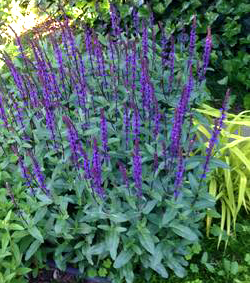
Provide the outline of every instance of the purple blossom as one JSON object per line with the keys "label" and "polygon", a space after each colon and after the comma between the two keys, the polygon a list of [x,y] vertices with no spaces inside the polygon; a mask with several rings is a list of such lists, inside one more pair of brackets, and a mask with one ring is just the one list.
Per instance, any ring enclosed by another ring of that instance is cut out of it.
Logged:
{"label": "purple blossom", "polygon": [[101,168],[101,164],[98,146],[97,144],[97,140],[94,138],[93,145],[93,151],[92,166],[91,170],[92,180],[92,187],[95,192],[102,198],[104,197],[104,190],[102,186],[102,179],[101,172],[102,174]]}
{"label": "purple blossom", "polygon": [[189,52],[188,69],[189,69],[192,64],[193,57],[194,53],[196,38],[196,15],[194,15],[193,22],[192,21],[192,26],[190,34],[190,37]]}
{"label": "purple blossom", "polygon": [[161,34],[161,47],[162,51],[161,52],[162,64],[162,68],[163,72],[168,63],[167,59],[168,55],[167,50],[166,52],[167,48],[168,40],[166,36],[165,30],[162,27]]}
{"label": "purple blossom", "polygon": [[178,157],[178,163],[177,167],[175,183],[174,182],[174,187],[177,191],[179,189],[181,185],[183,180],[184,170],[184,165],[183,158],[181,150],[179,150]]}
{"label": "purple blossom", "polygon": [[119,161],[118,163],[119,167],[119,169],[121,173],[123,180],[123,181],[127,188],[129,188],[129,182],[126,169],[123,163]]}
{"label": "purple blossom", "polygon": [[142,23],[142,44],[143,56],[146,57],[147,57],[148,49],[148,30],[145,20],[143,20]]}
{"label": "purple blossom", "polygon": [[4,125],[7,129],[8,127],[8,122],[7,117],[5,113],[5,110],[3,100],[1,93],[0,94],[0,117],[3,122],[4,122]]}
{"label": "purple blossom", "polygon": [[138,13],[134,7],[132,13],[134,27],[136,32],[136,36],[140,35],[139,34],[139,20]]}
{"label": "purple blossom", "polygon": [[116,8],[112,3],[110,6],[111,18],[112,28],[114,36],[119,37],[121,33],[120,24],[120,19],[118,15],[118,13]]}
{"label": "purple blossom", "polygon": [[126,146],[126,151],[128,148],[129,140],[130,126],[129,111],[128,107],[127,107],[125,103],[124,108],[124,119],[123,121],[125,122],[123,122],[125,130],[125,134]]}
{"label": "purple blossom", "polygon": [[141,157],[139,151],[140,150],[139,145],[139,141],[140,140],[136,139],[133,154],[133,176],[135,183],[135,187],[138,189],[137,193],[140,198],[142,195],[142,162]]}
{"label": "purple blossom", "polygon": [[57,42],[52,36],[51,38],[52,43],[54,51],[54,52],[57,62],[59,69],[60,79],[60,83],[61,81],[63,91],[66,92],[65,79],[66,76],[64,68],[62,53],[60,47]]}
{"label": "purple blossom", "polygon": [[124,80],[125,86],[127,89],[128,91],[129,81],[129,73],[131,62],[131,55],[129,53],[129,45],[127,44],[125,44],[125,63],[126,61],[125,66],[125,82]]}
{"label": "purple blossom", "polygon": [[88,157],[87,153],[84,150],[81,143],[79,141],[77,144],[78,150],[80,154],[83,158],[83,163],[84,161],[83,165],[85,173],[85,178],[87,179],[91,179],[90,163]]}
{"label": "purple blossom", "polygon": [[155,152],[154,155],[154,161],[153,168],[154,172],[157,170],[159,165],[158,156],[157,152]]}
{"label": "purple blossom", "polygon": [[154,17],[153,13],[151,13],[150,18],[150,25],[152,32],[152,50],[153,56],[152,60],[153,64],[155,62],[156,50],[156,34],[154,26]]}
{"label": "purple blossom", "polygon": [[178,106],[175,110],[174,122],[173,125],[171,135],[171,150],[173,155],[175,155],[178,153],[179,149],[180,138],[181,138],[182,127],[184,120],[185,113],[186,113],[190,97],[193,87],[193,83],[192,68],[190,68],[190,73],[188,83],[184,86],[181,97],[179,101]]}
{"label": "purple blossom", "polygon": [[204,80],[205,78],[206,71],[208,66],[210,56],[212,45],[211,29],[209,28],[208,27],[207,33],[205,47],[203,57],[203,62],[202,73],[200,72],[199,80],[200,82]]}
{"label": "purple blossom", "polygon": [[131,69],[132,75],[131,73],[132,79],[132,84],[131,86],[133,93],[136,89],[136,83],[135,85],[136,77],[136,42],[134,41],[132,45],[132,49],[131,64]]}
{"label": "purple blossom", "polygon": [[134,109],[133,118],[132,124],[133,122],[133,132],[134,140],[138,140],[140,137],[140,118],[139,111],[136,107],[135,105]]}
{"label": "purple blossom", "polygon": [[30,157],[32,161],[33,165],[34,173],[38,182],[39,185],[43,192],[48,196],[50,195],[50,192],[47,187],[45,181],[45,179],[41,171],[40,165],[39,164],[35,157],[31,151],[29,151],[28,154]]}
{"label": "purple blossom", "polygon": [[101,111],[101,119],[100,123],[101,133],[101,137],[103,150],[105,154],[106,155],[107,155],[108,143],[108,134],[107,123],[104,113],[104,108],[102,108]]}
{"label": "purple blossom", "polygon": [[162,154],[164,161],[164,169],[167,170],[167,150],[165,141],[162,141]]}
{"label": "purple blossom", "polygon": [[174,69],[175,55],[175,51],[174,38],[172,35],[171,40],[171,50],[169,56],[170,70],[170,74],[168,80],[168,92],[171,92],[172,91],[174,76]]}
{"label": "purple blossom", "polygon": [[203,166],[203,172],[201,176],[202,179],[206,178],[206,174],[209,170],[209,164],[212,154],[213,149],[215,144],[216,144],[218,136],[223,126],[223,123],[226,117],[225,111],[226,113],[227,109],[227,106],[230,94],[230,89],[228,89],[221,109],[221,116],[220,118],[215,120],[215,123],[211,138],[210,138],[208,147],[206,150],[207,155],[206,156],[206,160]]}
{"label": "purple blossom", "polygon": [[69,140],[72,155],[72,159],[74,166],[78,169],[79,169],[79,165],[78,160],[79,156],[78,151],[78,143],[79,137],[78,139],[78,134],[72,122],[68,116],[62,116],[62,119],[65,124],[66,124],[68,132],[68,142]]}
{"label": "purple blossom", "polygon": [[154,139],[156,140],[159,133],[159,128],[160,124],[161,114],[159,113],[159,109],[157,99],[154,99],[154,131],[153,129]]}

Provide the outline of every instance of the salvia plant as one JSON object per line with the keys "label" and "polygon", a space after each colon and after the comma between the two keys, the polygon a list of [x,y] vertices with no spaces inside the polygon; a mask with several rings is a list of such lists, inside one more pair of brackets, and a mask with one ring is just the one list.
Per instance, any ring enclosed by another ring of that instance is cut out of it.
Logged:
{"label": "salvia plant", "polygon": [[200,226],[208,208],[213,208],[214,201],[208,192],[205,178],[209,170],[209,164],[217,162],[212,153],[224,117],[225,105],[220,119],[216,123],[206,156],[199,156],[199,149],[204,146],[194,138],[197,127],[192,124],[193,111],[192,107],[206,98],[205,77],[211,49],[211,32],[208,28],[202,64],[197,69],[196,46],[196,20],[194,16],[190,34],[190,43],[182,41],[178,45],[175,38],[161,27],[161,39],[156,40],[156,32],[160,31],[153,18],[139,22],[137,14],[133,11],[135,29],[132,33],[122,27],[118,10],[111,4],[111,32],[105,36],[86,26],[83,34],[75,35],[66,17],[64,22],[60,22],[61,34],[51,32],[46,39],[29,39],[30,51],[25,51],[18,36],[19,56],[12,61],[8,54],[3,52],[2,57],[10,73],[11,86],[2,79],[0,94],[1,142],[1,156],[15,156],[15,162],[10,165],[7,160],[2,167],[9,168],[12,174],[19,171],[22,187],[16,195],[14,184],[12,188],[16,204],[15,208],[22,215],[21,219],[28,235],[18,240],[28,266],[44,262],[48,259],[54,260],[57,267],[65,271],[69,263],[78,268],[82,275],[91,266],[96,266],[109,257],[112,261],[112,268],[109,275],[116,282],[133,282],[135,273],[142,274],[148,281],[155,272],[167,279],[170,269],[179,277],[185,276],[187,263],[185,259],[189,247],[201,237]]}

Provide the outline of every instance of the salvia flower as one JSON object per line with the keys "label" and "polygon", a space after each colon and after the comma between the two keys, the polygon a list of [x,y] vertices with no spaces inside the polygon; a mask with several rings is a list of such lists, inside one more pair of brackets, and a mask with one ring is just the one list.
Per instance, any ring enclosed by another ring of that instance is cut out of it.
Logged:
{"label": "salvia flower", "polygon": [[70,146],[72,155],[72,159],[74,166],[78,169],[79,169],[79,165],[78,161],[79,157],[78,150],[78,143],[79,137],[78,139],[78,134],[72,122],[68,116],[62,116],[62,119],[63,121],[66,125],[68,132],[68,139]]}
{"label": "salvia flower", "polygon": [[159,165],[158,156],[157,152],[155,152],[154,155],[154,159],[153,168],[154,172],[157,170]]}
{"label": "salvia flower", "polygon": [[134,107],[133,119],[132,124],[133,122],[133,134],[134,140],[135,140],[139,139],[140,133],[140,120],[139,109],[138,111],[137,107]]}
{"label": "salvia flower", "polygon": [[132,13],[134,28],[136,32],[137,37],[139,34],[139,21],[138,10],[137,12],[134,6]]}
{"label": "salvia flower", "polygon": [[48,196],[50,195],[50,192],[47,187],[45,181],[44,175],[43,175],[39,164],[37,160],[31,151],[27,153],[30,157],[32,161],[33,165],[34,173],[38,182],[39,185],[43,192]]}
{"label": "salvia flower", "polygon": [[178,163],[177,167],[175,183],[174,182],[174,187],[177,191],[179,189],[181,185],[183,180],[184,170],[184,164],[183,159],[182,152],[183,151],[179,150],[178,157]]}
{"label": "salvia flower", "polygon": [[93,145],[93,151],[92,166],[91,170],[92,180],[92,187],[94,191],[95,192],[101,197],[103,198],[104,196],[104,190],[102,186],[102,178],[101,163],[99,151],[96,138],[94,138]]}
{"label": "salvia flower", "polygon": [[215,123],[211,138],[210,138],[208,147],[206,150],[207,155],[206,156],[206,160],[203,166],[203,172],[201,176],[202,179],[206,178],[206,174],[209,170],[208,166],[211,158],[213,149],[215,145],[217,142],[218,136],[223,126],[223,123],[226,117],[226,115],[225,113],[227,109],[227,104],[229,99],[230,91],[228,88],[223,104],[223,105],[221,109],[221,116],[220,118],[215,120]]}
{"label": "salvia flower", "polygon": [[143,20],[142,23],[142,48],[144,57],[147,57],[148,49],[148,30],[145,20]]}
{"label": "salvia flower", "polygon": [[208,66],[210,56],[212,45],[211,29],[209,27],[208,29],[206,39],[205,47],[203,57],[203,61],[202,72],[200,74],[199,80],[200,82],[204,80],[205,78],[206,71]]}
{"label": "salvia flower", "polygon": [[118,162],[119,168],[119,170],[121,173],[123,181],[127,188],[129,188],[129,182],[126,169],[123,163],[122,162]]}
{"label": "salvia flower", "polygon": [[133,177],[135,182],[135,186],[137,189],[137,193],[140,198],[142,195],[142,162],[140,154],[139,141],[139,139],[138,138],[135,142],[135,144],[133,154]]}
{"label": "salvia flower", "polygon": [[119,37],[121,33],[120,24],[120,19],[116,8],[112,3],[110,6],[111,18],[112,28],[114,36]]}
{"label": "salvia flower", "polygon": [[126,146],[126,150],[128,149],[129,141],[130,125],[129,110],[127,106],[126,105],[125,103],[124,108],[124,130],[125,136]]}
{"label": "salvia flower", "polygon": [[105,155],[107,154],[108,146],[108,131],[106,118],[104,112],[104,108],[102,108],[101,111],[100,115],[101,119],[100,123],[101,133],[102,147],[105,154]]}
{"label": "salvia flower", "polygon": [[5,111],[3,100],[1,93],[0,94],[0,117],[3,122],[4,122],[4,125],[7,129],[8,127],[8,122],[7,117]]}
{"label": "salvia flower", "polygon": [[170,74],[168,80],[168,92],[171,92],[173,87],[174,75],[174,70],[175,54],[175,49],[174,38],[172,35],[171,40],[171,49],[169,55]]}
{"label": "salvia flower", "polygon": [[168,55],[167,48],[168,40],[166,36],[165,30],[162,27],[161,36],[161,48],[162,52],[161,50],[162,66],[162,68],[163,72],[165,68],[168,64],[168,60],[167,59]]}
{"label": "salvia flower", "polygon": [[192,64],[192,62],[194,54],[196,39],[196,15],[194,15],[193,19],[192,26],[190,34],[189,52],[188,69],[189,69]]}
{"label": "salvia flower", "polygon": [[136,42],[134,41],[132,45],[132,49],[131,62],[131,70],[132,84],[131,86],[133,93],[136,89],[136,83],[135,85],[136,77]]}

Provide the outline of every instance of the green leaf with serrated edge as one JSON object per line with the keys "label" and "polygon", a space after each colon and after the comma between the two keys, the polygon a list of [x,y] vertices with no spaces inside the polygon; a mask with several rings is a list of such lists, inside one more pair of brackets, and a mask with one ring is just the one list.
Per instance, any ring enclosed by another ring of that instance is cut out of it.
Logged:
{"label": "green leaf with serrated edge", "polygon": [[169,224],[169,227],[171,227],[172,231],[176,234],[190,241],[197,241],[198,239],[197,235],[188,227],[185,226],[181,224],[173,223],[173,222]]}
{"label": "green leaf with serrated edge", "polygon": [[25,259],[26,261],[30,259],[38,249],[40,247],[41,243],[39,240],[35,240],[30,246],[27,251],[25,255]]}
{"label": "green leaf with serrated edge", "polygon": [[135,253],[131,250],[122,250],[118,256],[117,257],[115,261],[113,266],[115,267],[113,268],[119,268],[123,266],[130,261],[134,254]]}
{"label": "green leaf with serrated edge", "polygon": [[42,244],[44,241],[43,237],[41,233],[36,226],[31,227],[33,228],[28,228],[28,232],[36,239],[40,241]]}

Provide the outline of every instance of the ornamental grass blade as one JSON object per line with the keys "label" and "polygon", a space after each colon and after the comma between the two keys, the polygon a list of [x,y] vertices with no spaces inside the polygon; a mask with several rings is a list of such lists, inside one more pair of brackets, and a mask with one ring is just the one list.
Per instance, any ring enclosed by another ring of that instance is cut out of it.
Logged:
{"label": "ornamental grass blade", "polygon": [[243,162],[249,171],[250,173],[250,162],[246,156],[238,147],[235,147],[230,150],[235,154],[235,156],[238,158]]}
{"label": "ornamental grass blade", "polygon": [[[216,197],[217,189],[217,183],[215,178],[212,178],[209,185],[209,193],[214,197]],[[206,221],[206,234],[208,238],[209,236],[212,222],[212,218],[211,216],[207,216]]]}
{"label": "ornamental grass blade", "polygon": [[224,229],[226,217],[226,207],[225,202],[221,199],[222,208],[221,219],[221,223],[220,227],[221,231],[218,239],[217,248],[218,250],[221,241],[222,239],[222,234]]}
{"label": "ornamental grass blade", "polygon": [[240,210],[243,203],[246,209],[245,200],[245,195],[247,182],[247,178],[245,174],[240,170],[237,169],[236,171],[237,173],[240,177],[240,179],[238,191],[238,196],[237,211],[237,215]]}

